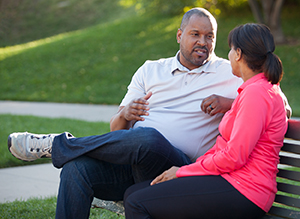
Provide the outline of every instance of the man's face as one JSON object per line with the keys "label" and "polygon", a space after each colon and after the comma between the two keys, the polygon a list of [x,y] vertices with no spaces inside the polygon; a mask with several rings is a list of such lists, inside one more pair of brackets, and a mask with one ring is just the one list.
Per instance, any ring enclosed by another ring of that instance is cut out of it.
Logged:
{"label": "man's face", "polygon": [[213,51],[214,47],[214,42],[215,38],[214,31],[212,25],[210,21],[207,17],[201,17],[195,14],[190,17],[189,21],[184,30],[179,29],[177,33],[177,42],[180,43],[180,63],[184,66],[191,70],[199,67],[204,64],[206,60],[208,60]]}

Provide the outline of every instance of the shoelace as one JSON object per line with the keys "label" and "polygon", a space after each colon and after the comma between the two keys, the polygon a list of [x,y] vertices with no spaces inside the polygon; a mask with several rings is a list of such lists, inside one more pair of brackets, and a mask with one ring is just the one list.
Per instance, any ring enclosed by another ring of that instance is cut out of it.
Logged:
{"label": "shoelace", "polygon": [[32,144],[30,148],[30,152],[32,152],[36,151],[38,154],[38,152],[42,152],[44,153],[46,152],[51,154],[52,150],[51,143],[52,145],[52,139],[51,135],[38,137],[38,136],[31,135],[30,137],[32,141]]}

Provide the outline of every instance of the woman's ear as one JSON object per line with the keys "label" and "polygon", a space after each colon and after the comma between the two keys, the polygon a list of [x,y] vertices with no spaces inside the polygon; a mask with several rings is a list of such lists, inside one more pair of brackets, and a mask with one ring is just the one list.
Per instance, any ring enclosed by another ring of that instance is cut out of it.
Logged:
{"label": "woman's ear", "polygon": [[236,56],[235,60],[238,61],[240,61],[242,57],[242,52],[240,48],[237,48],[236,51]]}

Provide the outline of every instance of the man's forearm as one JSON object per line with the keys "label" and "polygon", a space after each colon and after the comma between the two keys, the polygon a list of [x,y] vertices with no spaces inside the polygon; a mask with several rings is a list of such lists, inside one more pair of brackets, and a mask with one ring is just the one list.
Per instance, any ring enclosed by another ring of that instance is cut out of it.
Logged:
{"label": "man's forearm", "polygon": [[127,121],[124,117],[122,113],[122,111],[124,107],[120,107],[118,113],[113,116],[110,121],[110,130],[113,131],[124,129],[128,129],[132,127],[134,123],[133,121]]}

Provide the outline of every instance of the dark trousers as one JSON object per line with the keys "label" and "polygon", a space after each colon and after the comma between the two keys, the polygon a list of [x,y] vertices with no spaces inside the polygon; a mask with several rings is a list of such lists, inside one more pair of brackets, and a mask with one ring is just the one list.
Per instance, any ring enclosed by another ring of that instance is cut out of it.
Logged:
{"label": "dark trousers", "polygon": [[108,200],[122,200],[125,192],[127,188],[135,183],[140,182],[154,178],[165,170],[173,166],[181,166],[191,163],[190,159],[181,151],[172,146],[159,132],[152,128],[136,128],[136,129],[113,131],[103,135],[74,138],[70,133],[64,133],[56,137],[53,142],[52,153],[52,161],[54,166],[58,168],[62,167],[60,184],[57,202],[56,217],[60,219],[65,218],[88,218],[93,197]]}
{"label": "dark trousers", "polygon": [[234,219],[261,218],[265,213],[264,211],[245,197],[221,176],[193,176],[191,177],[184,177],[157,184],[153,186],[149,186],[150,181],[141,183],[134,185],[127,189],[124,197],[124,201],[126,218],[131,219],[148,219],[152,218],[159,219],[165,219],[169,218],[176,219],[194,219],[198,218],[203,219],[209,219],[213,218],[218,219]]}

